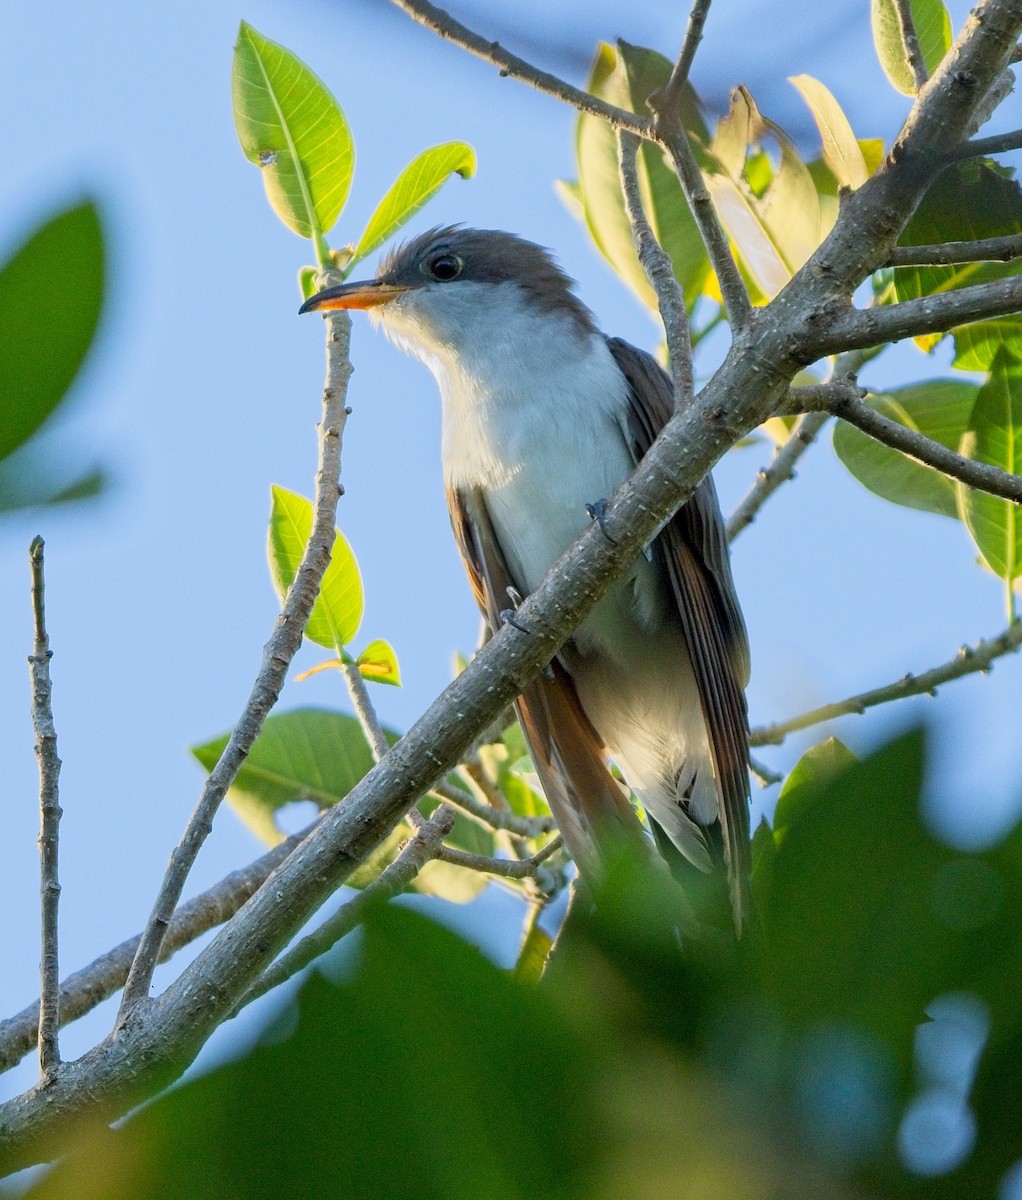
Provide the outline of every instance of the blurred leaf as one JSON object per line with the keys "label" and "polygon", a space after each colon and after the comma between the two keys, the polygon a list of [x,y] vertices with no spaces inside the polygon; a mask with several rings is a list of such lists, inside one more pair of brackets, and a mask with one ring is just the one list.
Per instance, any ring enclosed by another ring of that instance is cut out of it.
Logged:
{"label": "blurred leaf", "polygon": [[95,203],[87,201],[66,209],[34,230],[0,269],[0,394],[3,398],[3,420],[0,424],[0,459],[4,458],[36,432],[66,396],[94,339],[101,313],[105,274],[103,235]]}
{"label": "blurred leaf", "polygon": [[266,38],[242,20],[234,53],[232,88],[235,125],[245,156],[261,169],[269,204],[287,227],[300,236],[318,240],[335,224],[349,193],[354,167],[354,145],[344,113],[322,81],[290,51]]}
{"label": "blurred leaf", "polygon": [[765,964],[767,991],[797,1027],[804,1023],[854,1025],[877,1036],[901,1062],[900,1078],[908,1078],[913,1028],[923,1019],[924,1004],[949,987],[961,945],[939,919],[930,900],[939,872],[952,855],[934,842],[921,823],[919,811],[924,745],[922,735],[916,731],[891,743],[863,762],[848,766],[822,785],[805,779],[788,807],[788,822],[760,902],[769,948]]}
{"label": "blurred leaf", "polygon": [[[590,234],[607,261],[647,307],[657,312],[656,296],[637,257],[621,191],[616,137],[613,130],[603,121],[581,113],[576,129],[577,183],[561,185],[575,207],[580,205]],[[684,289],[687,303],[691,308],[709,276],[709,263],[700,237],[674,172],[668,167],[660,148],[644,142],[637,157],[637,167],[642,197],[650,224],[673,263],[675,274]],[[608,101],[645,116],[645,98],[668,80],[672,64],[655,52],[620,42],[617,49],[601,42],[588,84],[589,91]],[[690,134],[705,138],[706,133],[694,93],[686,86],[683,95],[683,119]]]}
{"label": "blurred leaf", "polygon": [[[883,445],[854,427],[840,421],[835,426],[833,440],[836,453],[847,469],[870,491],[894,503],[955,518],[959,516],[956,486],[951,479],[895,450]],[[871,395],[868,402],[879,412],[909,429],[917,431],[956,451],[968,424],[978,390],[975,384],[953,380],[935,380],[896,389],[885,395]]]}
{"label": "blurred leaf", "polygon": [[[309,799],[323,810],[343,799],[374,763],[359,722],[352,716],[319,708],[302,708],[268,717],[227,798],[244,823],[269,846],[284,839],[274,816],[286,804]],[[225,734],[190,749],[208,772],[215,766],[230,736]],[[387,729],[388,740],[397,740],[397,733]]]}
{"label": "blurred leaf", "polygon": [[[320,591],[305,630],[305,637],[321,646],[340,649],[354,638],[360,625],[364,610],[363,588],[357,562],[349,544],[340,532],[336,530],[330,563],[324,575]],[[313,513],[311,501],[273,484],[271,516],[268,532],[268,554],[273,582],[282,601],[293,580],[312,531]]]}
{"label": "blurred leaf", "polygon": [[[819,245],[823,229],[820,202],[813,178],[788,136],[778,126],[762,117],[749,91],[742,86],[732,91],[729,113],[719,121],[714,137],[703,157],[707,184],[723,221],[744,262],[764,296],[773,297]],[[780,150],[780,159],[775,168],[770,157],[762,153],[762,141],[772,139]],[[756,169],[750,178],[749,163]]]}
{"label": "blurred leaf", "polygon": [[860,145],[845,114],[830,91],[823,83],[808,75],[790,77],[790,82],[796,87],[811,111],[821,136],[824,160],[833,173],[839,185],[853,189],[860,187],[869,175]]}
{"label": "blurred leaf", "polygon": [[245,1057],[185,1082],[109,1133],[100,1133],[91,1153],[66,1160],[36,1186],[36,1197],[75,1197],[82,1200],[267,1200],[290,1195],[305,1200],[535,1200],[574,1200],[593,1195],[598,1166],[613,1149],[609,1118],[593,1101],[588,1050],[562,1013],[534,988],[525,987],[451,932],[400,906],[371,910],[366,919],[355,968],[339,986],[314,973],[305,983],[294,1011]]}
{"label": "blurred leaf", "polygon": [[553,947],[553,938],[540,925],[536,914],[531,912],[527,918],[527,925],[514,967],[514,976],[524,983],[538,983],[542,976],[544,968]]}
{"label": "blurred leaf", "polygon": [[[1022,471],[1022,362],[1001,351],[994,360],[988,380],[979,390],[966,434],[962,441],[961,452],[968,457],[1012,473]],[[969,530],[984,561],[993,573],[1010,584],[1022,574],[1022,514],[1015,503],[957,484],[957,490],[961,516]]]}
{"label": "blurred leaf", "polygon": [[380,639],[369,643],[356,659],[360,673],[367,679],[377,683],[401,686],[400,669],[396,654],[393,648],[387,641]]}
{"label": "blurred leaf", "polygon": [[[66,461],[70,456],[65,453],[63,462],[55,450],[66,445],[59,436],[44,431],[39,437],[32,439],[0,463],[0,513],[88,500],[99,496],[110,484],[109,473],[102,467],[82,468]],[[82,472],[76,477],[75,470]]]}
{"label": "blurred leaf", "polygon": [[[871,0],[871,17],[874,43],[879,61],[890,82],[898,91],[911,96],[916,94],[915,80],[907,57],[895,0]],[[949,14],[942,0],[910,0],[914,28],[928,73],[932,74],[947,52],[954,37]]]}
{"label": "blurred leaf", "polygon": [[838,738],[830,737],[806,751],[788,774],[780,791],[773,821],[774,838],[779,844],[788,829],[810,802],[815,802],[818,793],[837,775],[857,763],[857,758]]}
{"label": "blurred leaf", "polygon": [[476,157],[473,148],[464,142],[448,142],[422,152],[400,174],[378,205],[367,225],[347,266],[347,271],[386,241],[436,194],[453,172],[468,180],[476,171]]}

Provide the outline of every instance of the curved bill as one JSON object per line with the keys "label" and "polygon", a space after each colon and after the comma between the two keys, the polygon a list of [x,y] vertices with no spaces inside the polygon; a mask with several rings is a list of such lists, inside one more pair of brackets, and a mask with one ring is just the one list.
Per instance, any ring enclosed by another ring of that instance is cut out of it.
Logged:
{"label": "curved bill", "polygon": [[368,309],[388,302],[409,289],[407,287],[374,281],[346,283],[325,289],[317,293],[304,302],[299,310],[300,314],[315,311],[324,311],[340,309]]}

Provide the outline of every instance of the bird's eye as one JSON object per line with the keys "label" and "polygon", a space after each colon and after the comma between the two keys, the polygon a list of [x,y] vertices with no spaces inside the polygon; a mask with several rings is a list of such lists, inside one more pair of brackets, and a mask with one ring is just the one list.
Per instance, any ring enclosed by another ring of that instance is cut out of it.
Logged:
{"label": "bird's eye", "polygon": [[456,255],[452,253],[441,253],[430,259],[427,264],[428,273],[435,279],[442,282],[454,280],[461,273],[463,266],[462,260]]}

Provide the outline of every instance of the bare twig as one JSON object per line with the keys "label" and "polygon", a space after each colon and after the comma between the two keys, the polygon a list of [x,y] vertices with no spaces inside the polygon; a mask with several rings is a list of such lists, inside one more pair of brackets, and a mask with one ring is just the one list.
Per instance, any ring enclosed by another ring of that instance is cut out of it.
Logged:
{"label": "bare twig", "polygon": [[300,646],[304,630],[330,557],[336,520],[342,434],[346,419],[345,398],[351,367],[348,358],[351,323],[346,313],[332,313],[327,319],[327,371],[323,397],[323,414],[319,429],[319,457],[312,533],[272,634],[263,651],[263,659],[247,703],[225,749],[209,777],[179,845],[175,849],[127,981],[117,1022],[122,1023],[137,1004],[146,998],[164,938],[190,870],[201,847],[212,828],[213,817],[248,754],[282,688],[291,661]]}
{"label": "bare twig", "polygon": [[549,840],[542,848],[529,858],[517,860],[499,859],[471,853],[443,845],[438,856],[441,861],[473,870],[509,879],[520,879],[531,878],[542,884],[539,871],[545,861],[563,845],[562,837],[558,835]]}
{"label": "bare twig", "polygon": [[760,760],[749,754],[748,761],[750,770],[762,787],[768,787],[782,782],[784,775],[768,767]]}
{"label": "bare twig", "polygon": [[1022,129],[1003,134],[995,135],[980,139],[973,139],[963,143],[948,154],[948,161],[954,161],[977,157],[988,157],[1022,148]]}
{"label": "bare twig", "polygon": [[342,668],[354,709],[375,761],[379,761],[390,747],[369,695],[365,681],[356,663],[343,663]]}
{"label": "bare twig", "polygon": [[915,28],[911,10],[911,0],[894,0],[907,62],[912,72],[917,93],[928,82],[929,75]]}
{"label": "bare twig", "polygon": [[963,324],[1022,311],[1022,275],[1013,275],[1006,278],[865,310],[851,309],[835,319],[821,339],[822,345],[828,353],[858,348],[866,348],[925,334],[948,331]]}
{"label": "bare twig", "polygon": [[60,1019],[58,932],[58,912],[60,889],[58,872],[59,824],[62,813],[59,803],[59,778],[61,762],[57,754],[57,736],[52,710],[52,688],[49,665],[52,656],[45,624],[44,541],[37,535],[30,546],[31,592],[34,622],[34,649],[29,659],[32,690],[32,717],[35,734],[35,751],[39,766],[40,833],[38,840],[40,859],[41,944],[38,1043],[40,1070],[45,1077],[60,1064],[58,1033]]}
{"label": "bare twig", "polygon": [[[708,253],[711,265],[716,275],[728,320],[735,335],[746,329],[752,317],[752,303],[729,244],[678,113],[665,109],[656,113],[654,130],[657,138],[669,154]],[[652,107],[655,102],[655,94],[646,102]]]}
{"label": "bare twig", "polygon": [[[315,823],[290,837],[250,864],[231,873],[212,887],[177,909],[161,946],[160,961],[165,962],[178,951],[235,914],[280,863],[299,845],[314,827]],[[59,1023],[62,1028],[84,1015],[114,994],[123,986],[141,939],[138,934],[116,946],[80,970],[67,977],[60,985]],[[36,1000],[13,1017],[0,1021],[0,1074],[15,1065],[31,1050],[37,1039],[40,1005]]]}
{"label": "bare twig", "polygon": [[285,982],[329,950],[361,922],[368,907],[389,900],[406,890],[427,863],[440,856],[444,838],[450,833],[454,823],[454,813],[442,803],[416,832],[393,861],[370,883],[313,932],[305,937],[263,972],[240,999],[231,1016],[264,994]]}
{"label": "bare twig", "polygon": [[702,39],[703,28],[710,8],[711,0],[694,0],[691,7],[684,40],[670,78],[658,97],[658,107],[664,109],[675,108],[679,105],[683,88],[688,79],[695,54]]}
{"label": "bare twig", "polygon": [[974,647],[963,646],[952,660],[918,675],[908,674],[894,683],[807,711],[786,721],[754,728],[749,738],[752,745],[780,745],[790,733],[829,721],[844,715],[864,713],[868,708],[917,695],[934,695],[940,685],[973,673],[989,671],[997,658],[1016,651],[1022,643],[1022,621],[1016,621],[994,638],[980,642]]}
{"label": "bare twig", "polygon": [[798,418],[787,440],[775,450],[773,459],[769,466],[760,470],[755,483],[733,512],[727,523],[727,537],[731,542],[754,521],[761,508],[781,485],[795,478],[795,468],[804,453],[814,442],[818,433],[830,418],[829,412],[804,412]]}
{"label": "bare twig", "polygon": [[444,10],[424,0],[391,0],[394,4],[418,23],[431,30],[444,40],[448,40],[497,67],[502,76],[515,78],[584,112],[605,119],[615,127],[630,129],[640,136],[649,137],[651,122],[625,109],[614,106],[583,90],[576,88],[555,76],[536,68],[522,58],[507,51],[497,42],[488,40],[475,33]]}
{"label": "bare twig", "polygon": [[673,264],[654,234],[643,208],[637,170],[638,139],[628,131],[618,130],[618,154],[624,202],[639,260],[656,293],[667,340],[674,391],[674,406],[691,401],[693,393],[692,348],[688,316],[683,292],[675,276]]}
{"label": "bare twig", "polygon": [[836,383],[819,388],[799,390],[801,394],[812,392],[819,394],[819,403],[824,410],[850,423],[877,440],[974,488],[1022,504],[1022,476],[1011,474],[992,466],[960,455],[939,443],[882,415],[864,401],[857,386],[850,383],[844,388]]}
{"label": "bare twig", "polygon": [[454,787],[446,781],[441,781],[432,788],[433,793],[447,803],[460,810],[483,827],[511,832],[521,838],[532,839],[554,831],[556,827],[552,817],[522,817],[507,808],[500,808],[484,802],[468,791]]}
{"label": "bare twig", "polygon": [[886,266],[891,267],[938,265],[948,265],[992,261],[1006,262],[1022,256],[1022,233],[966,242],[951,242],[929,245],[910,245],[894,247]]}

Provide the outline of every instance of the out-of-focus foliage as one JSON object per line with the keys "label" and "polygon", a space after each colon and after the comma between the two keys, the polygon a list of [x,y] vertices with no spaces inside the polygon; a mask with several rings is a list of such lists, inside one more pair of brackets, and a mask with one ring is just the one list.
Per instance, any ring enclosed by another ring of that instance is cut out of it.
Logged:
{"label": "out-of-focus foliage", "polygon": [[755,882],[759,923],[739,945],[715,934],[678,942],[685,916],[671,881],[624,862],[612,868],[592,912],[579,907],[539,987],[493,965],[453,934],[398,906],[372,912],[338,983],[314,973],[296,1002],[249,1055],[172,1091],[114,1132],[81,1131],[78,1152],[29,1194],[40,1199],[74,1194],[79,1200],[307,1197],[456,1197],[672,1198],[909,1196],[963,1198],[991,1195],[1022,1151],[1018,1122],[1011,1118],[1022,1079],[1022,830],[987,852],[966,854],[937,843],[919,817],[925,739],[913,732],[860,764],[838,745],[814,753],[792,776],[774,834],[761,834]]}
{"label": "out-of-focus foliage", "polygon": [[0,267],[0,394],[3,418],[0,422],[0,511],[72,501],[96,495],[105,484],[105,472],[97,467],[74,466],[75,452],[64,446],[58,455],[47,424],[64,402],[86,358],[98,330],[105,288],[105,248],[99,214],[93,201],[87,200],[61,211],[36,227]]}

